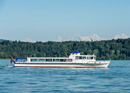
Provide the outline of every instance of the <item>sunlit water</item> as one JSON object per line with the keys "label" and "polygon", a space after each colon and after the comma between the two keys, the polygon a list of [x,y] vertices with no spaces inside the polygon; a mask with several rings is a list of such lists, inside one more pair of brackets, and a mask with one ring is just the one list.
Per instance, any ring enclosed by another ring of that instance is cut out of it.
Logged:
{"label": "sunlit water", "polygon": [[90,68],[86,69],[68,68],[20,68],[14,67],[10,64],[9,60],[2,60],[1,58],[0,63],[0,92],[19,93],[29,93],[38,92],[47,93],[45,92],[54,93],[76,93],[96,92],[119,93],[123,92],[122,93],[130,92],[130,61],[112,61],[108,68]]}

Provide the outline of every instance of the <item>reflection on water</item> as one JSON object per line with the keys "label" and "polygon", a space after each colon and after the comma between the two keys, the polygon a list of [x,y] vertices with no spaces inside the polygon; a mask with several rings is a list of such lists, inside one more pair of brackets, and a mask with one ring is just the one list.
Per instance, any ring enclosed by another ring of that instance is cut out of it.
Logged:
{"label": "reflection on water", "polygon": [[50,92],[55,93],[60,92],[58,93],[64,92],[62,93],[71,92],[73,93],[78,92],[123,92],[130,92],[130,61],[112,61],[109,67],[107,68],[19,68],[13,67],[9,62],[11,61],[7,60],[0,60],[0,92],[21,92],[27,93],[32,92]]}

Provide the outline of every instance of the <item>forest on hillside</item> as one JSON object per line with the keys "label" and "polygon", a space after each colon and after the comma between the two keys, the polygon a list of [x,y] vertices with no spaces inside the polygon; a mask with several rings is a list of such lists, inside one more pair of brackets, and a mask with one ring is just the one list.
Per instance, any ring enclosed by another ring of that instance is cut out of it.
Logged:
{"label": "forest on hillside", "polygon": [[97,59],[102,60],[111,58],[113,60],[130,60],[130,38],[126,39],[111,40],[95,41],[72,41],[56,42],[52,41],[44,42],[37,41],[36,43],[25,42],[17,41],[13,41],[5,40],[1,42],[0,43],[0,57],[1,59],[6,58],[6,59],[11,57],[12,56],[13,58],[18,57],[31,57],[29,56],[36,57],[64,57],[66,56],[65,51],[67,54],[68,55],[73,52],[79,52],[84,55],[89,54],[95,54],[97,57]]}

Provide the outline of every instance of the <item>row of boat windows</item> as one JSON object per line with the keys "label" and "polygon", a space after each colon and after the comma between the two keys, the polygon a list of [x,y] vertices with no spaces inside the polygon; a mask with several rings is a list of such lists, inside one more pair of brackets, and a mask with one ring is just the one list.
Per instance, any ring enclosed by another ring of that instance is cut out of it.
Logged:
{"label": "row of boat windows", "polygon": [[[32,59],[29,61],[34,62],[72,62],[72,59]],[[76,56],[77,61],[79,58],[79,60],[82,59],[94,59],[93,55],[92,57]],[[26,62],[28,60],[26,59],[19,59],[15,61],[19,62]]]}
{"label": "row of boat windows", "polygon": [[93,59],[95,57],[88,57],[80,56],[76,56],[76,59]]}
{"label": "row of boat windows", "polygon": [[28,60],[26,59],[17,59],[16,62],[26,62]]}
{"label": "row of boat windows", "polygon": [[[72,59],[32,59],[29,61],[34,62],[72,62]],[[17,59],[16,62],[27,62],[27,59]]]}
{"label": "row of boat windows", "polygon": [[31,62],[72,62],[72,59],[31,59]]}

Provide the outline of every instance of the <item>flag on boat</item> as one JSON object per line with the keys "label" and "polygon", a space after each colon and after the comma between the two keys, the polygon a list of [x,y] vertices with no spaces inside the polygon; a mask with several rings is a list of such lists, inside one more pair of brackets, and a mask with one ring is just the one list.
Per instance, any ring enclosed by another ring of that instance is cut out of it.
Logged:
{"label": "flag on boat", "polygon": [[13,58],[14,57],[11,57],[11,61],[10,62],[12,63],[14,61]]}

